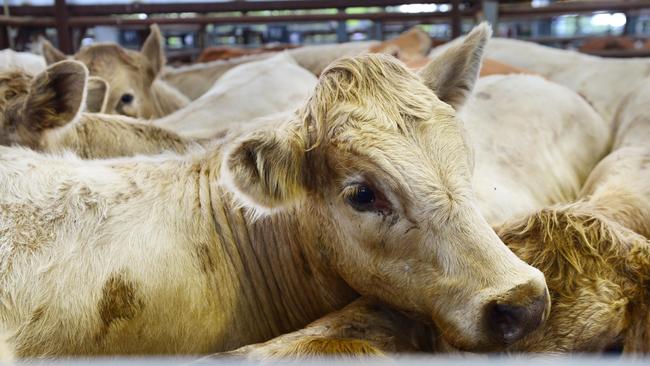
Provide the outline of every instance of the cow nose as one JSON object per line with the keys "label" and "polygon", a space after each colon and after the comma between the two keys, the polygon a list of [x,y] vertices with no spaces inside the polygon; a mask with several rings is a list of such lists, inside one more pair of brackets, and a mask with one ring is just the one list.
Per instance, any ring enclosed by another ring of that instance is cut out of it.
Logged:
{"label": "cow nose", "polygon": [[516,305],[505,303],[501,303],[497,300],[491,301],[486,308],[486,318],[489,331],[495,342],[502,345],[510,345],[538,328],[542,322],[545,315],[547,303],[546,295],[535,298],[532,302],[525,306]]}

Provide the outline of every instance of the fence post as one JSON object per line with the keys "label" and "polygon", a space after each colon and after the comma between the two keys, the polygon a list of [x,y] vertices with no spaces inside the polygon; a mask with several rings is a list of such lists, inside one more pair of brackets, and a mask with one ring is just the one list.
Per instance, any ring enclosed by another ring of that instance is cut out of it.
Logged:
{"label": "fence post", "polygon": [[71,34],[68,21],[68,14],[66,6],[66,0],[55,0],[54,12],[57,32],[58,42],[58,46],[61,51],[66,54],[72,54],[74,51],[72,47],[72,43]]}
{"label": "fence post", "polygon": [[7,26],[0,26],[0,49],[10,48],[9,34],[9,31]]}
{"label": "fence post", "polygon": [[[348,38],[346,20],[341,20],[337,21],[337,42],[340,43],[346,42],[349,40]],[[337,13],[341,13],[345,14],[346,10],[345,8],[339,8]]]}
{"label": "fence post", "polygon": [[458,38],[461,34],[461,23],[462,21],[460,13],[460,0],[453,0],[451,6],[452,4],[451,15],[451,34],[452,38]]}
{"label": "fence post", "polygon": [[491,25],[494,33],[496,33],[498,26],[498,1],[492,0],[482,0],[482,9],[484,20],[488,21]]}
{"label": "fence post", "polygon": [[374,21],[373,25],[374,31],[373,29],[374,37],[372,37],[376,40],[382,41],[384,40],[383,27],[383,23],[381,20],[378,20]]}

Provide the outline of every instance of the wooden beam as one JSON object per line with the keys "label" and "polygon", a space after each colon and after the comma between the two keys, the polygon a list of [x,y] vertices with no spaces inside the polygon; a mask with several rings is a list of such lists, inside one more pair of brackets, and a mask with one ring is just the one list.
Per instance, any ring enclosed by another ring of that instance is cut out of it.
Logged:
{"label": "wooden beam", "polygon": [[4,49],[10,47],[9,35],[7,26],[3,25],[4,26],[0,26],[0,49]]}
{"label": "wooden beam", "polygon": [[451,19],[451,35],[452,39],[456,38],[460,36],[462,31],[461,26],[462,23],[460,5],[460,0],[452,0]]}
{"label": "wooden beam", "polygon": [[[340,43],[347,42],[349,39],[348,35],[347,28],[346,20],[339,20],[337,23],[337,32],[336,30],[337,37],[337,41]],[[341,8],[337,10],[338,14],[346,14],[346,12],[345,8]]]}
{"label": "wooden beam", "polygon": [[496,33],[498,26],[499,6],[498,1],[494,0],[482,0],[482,7],[484,20],[489,22],[492,27],[494,33]]}
{"label": "wooden beam", "polygon": [[30,17],[26,17],[6,16],[0,15],[0,25],[4,26],[15,27],[56,27],[56,21],[52,18]]}
{"label": "wooden beam", "polygon": [[66,7],[66,0],[55,0],[54,11],[58,41],[58,47],[63,53],[67,54],[71,54],[74,52],[72,44],[72,39],[69,25],[68,20],[68,13]]}

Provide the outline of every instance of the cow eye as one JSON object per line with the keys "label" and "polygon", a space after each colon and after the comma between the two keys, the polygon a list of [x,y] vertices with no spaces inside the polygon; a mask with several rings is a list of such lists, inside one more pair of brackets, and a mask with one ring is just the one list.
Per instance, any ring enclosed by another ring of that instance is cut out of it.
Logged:
{"label": "cow eye", "polygon": [[123,104],[129,104],[133,102],[134,96],[133,95],[129,93],[126,93],[122,95],[120,99]]}
{"label": "cow eye", "polygon": [[376,194],[370,187],[364,184],[355,184],[346,188],[346,200],[355,210],[360,211],[369,211],[375,209]]}

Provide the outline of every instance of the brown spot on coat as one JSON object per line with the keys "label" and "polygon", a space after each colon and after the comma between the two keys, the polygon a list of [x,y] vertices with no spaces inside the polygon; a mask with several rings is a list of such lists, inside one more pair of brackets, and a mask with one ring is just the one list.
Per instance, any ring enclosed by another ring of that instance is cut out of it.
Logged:
{"label": "brown spot on coat", "polygon": [[111,325],[117,322],[129,320],[135,318],[142,309],[144,305],[141,299],[137,297],[136,285],[133,282],[126,280],[122,274],[113,274],[106,282],[102,290],[102,297],[98,304],[98,309],[102,324],[98,338],[100,339],[104,337],[110,329]]}

